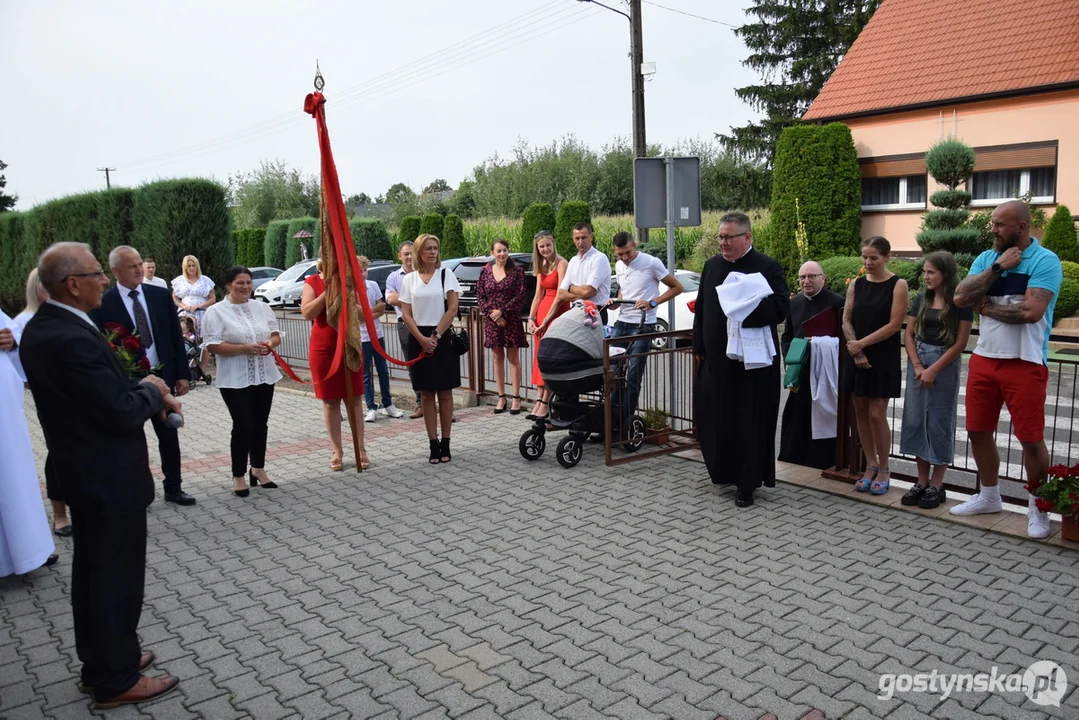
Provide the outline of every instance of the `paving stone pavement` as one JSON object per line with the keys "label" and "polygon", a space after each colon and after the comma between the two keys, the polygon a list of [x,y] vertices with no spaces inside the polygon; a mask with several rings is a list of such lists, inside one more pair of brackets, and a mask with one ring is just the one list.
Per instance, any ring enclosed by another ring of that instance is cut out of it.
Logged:
{"label": "paving stone pavement", "polygon": [[[112,718],[666,718],[795,719],[817,708],[828,718],[1079,718],[1079,699],[1070,691],[1060,708],[1036,706],[1021,693],[898,693],[889,701],[877,697],[881,673],[1019,673],[1036,660],[1052,660],[1079,682],[1079,554],[781,484],[750,509],[736,509],[730,491],[711,485],[701,464],[666,457],[606,469],[601,446],[588,447],[580,466],[564,471],[550,454],[530,464],[516,450],[525,420],[479,408],[458,411],[452,464],[430,467],[420,421],[382,419],[366,426],[373,468],[362,474],[329,472],[320,405],[314,399],[278,392],[271,420],[268,472],[282,486],[240,499],[230,493],[227,412],[215,389],[200,386],[186,400],[184,488],[199,499],[190,509],[155,502],[150,508],[146,600],[140,630],[145,648],[158,654],[154,672],[181,676],[179,689],[157,703],[108,711]],[[58,539],[60,563],[19,578],[0,579],[0,718],[88,718],[91,704],[79,693],[69,605],[71,541]],[[29,398],[26,406],[40,463],[45,448]]]}

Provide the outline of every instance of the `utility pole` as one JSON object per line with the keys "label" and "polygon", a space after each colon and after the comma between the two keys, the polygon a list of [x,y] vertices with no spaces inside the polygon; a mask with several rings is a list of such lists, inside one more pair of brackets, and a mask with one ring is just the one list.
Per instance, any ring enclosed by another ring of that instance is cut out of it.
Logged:
{"label": "utility pole", "polygon": [[[643,34],[642,25],[641,0],[630,0],[631,46],[631,63],[633,118],[633,142],[635,157],[647,157],[647,147],[645,121],[644,78],[641,70],[643,62]],[[647,243],[649,238],[649,232],[647,228],[637,228],[637,239],[642,245]]]}
{"label": "utility pole", "polygon": [[103,168],[97,168],[97,170],[105,173],[106,179],[107,189],[111,189],[110,172],[114,172],[117,170],[114,168],[105,167]]}

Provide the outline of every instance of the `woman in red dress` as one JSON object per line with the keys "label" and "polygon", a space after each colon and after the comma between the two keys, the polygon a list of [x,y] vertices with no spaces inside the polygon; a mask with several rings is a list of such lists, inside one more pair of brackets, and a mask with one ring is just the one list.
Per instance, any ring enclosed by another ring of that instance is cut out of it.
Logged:
{"label": "woman in red dress", "polygon": [[[510,255],[508,243],[499,237],[492,242],[493,263],[483,268],[477,281],[477,303],[486,320],[484,327],[484,346],[492,350],[496,385],[498,389],[498,400],[493,413],[499,414],[507,410],[505,402],[508,397],[512,399],[509,413],[516,415],[520,413],[520,399],[521,370],[519,349],[529,347],[520,318],[520,313],[526,290],[524,271],[516,265]],[[504,394],[505,384],[505,360],[509,360],[512,394],[508,396]]]}
{"label": "woman in red dress", "polygon": [[569,303],[555,303],[559,286],[565,275],[568,262],[557,253],[552,232],[542,229],[534,238],[533,263],[533,271],[538,279],[528,321],[528,329],[533,337],[533,362],[532,379],[539,392],[539,398],[531,413],[527,417],[531,420],[545,418],[549,412],[548,404],[551,393],[544,385],[537,361],[540,339],[553,320],[568,309]]}
{"label": "woman in red dress", "polygon": [[[322,260],[318,264],[319,274],[306,278],[301,299],[301,314],[305,319],[313,322],[309,343],[309,363],[316,397],[323,401],[323,413],[333,452],[330,469],[337,472],[343,469],[343,461],[341,400],[346,398],[345,366],[344,362],[333,377],[327,377],[334,355],[338,334],[336,329],[327,322],[325,289]],[[354,396],[354,417],[363,418],[363,369],[350,373]],[[360,421],[355,431],[358,435],[360,454],[359,463],[362,470],[370,465],[364,446],[364,425]]]}

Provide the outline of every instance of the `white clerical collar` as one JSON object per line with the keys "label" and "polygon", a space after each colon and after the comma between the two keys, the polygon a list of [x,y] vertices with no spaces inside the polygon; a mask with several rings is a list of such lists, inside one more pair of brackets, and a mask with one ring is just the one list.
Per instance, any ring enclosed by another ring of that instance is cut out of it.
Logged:
{"label": "white clerical collar", "polygon": [[62,308],[70,312],[83,319],[88,324],[96,330],[96,326],[94,323],[86,313],[80,309],[57,301],[51,298],[48,298],[45,303]]}
{"label": "white clerical collar", "polygon": [[752,243],[743,254],[744,255],[740,256],[733,261],[731,262],[736,262],[745,257],[745,255],[753,249]]}
{"label": "white clerical collar", "polygon": [[822,286],[822,288],[812,295],[809,295],[803,292],[803,294],[808,300],[812,300],[816,298],[824,290],[824,286]]}

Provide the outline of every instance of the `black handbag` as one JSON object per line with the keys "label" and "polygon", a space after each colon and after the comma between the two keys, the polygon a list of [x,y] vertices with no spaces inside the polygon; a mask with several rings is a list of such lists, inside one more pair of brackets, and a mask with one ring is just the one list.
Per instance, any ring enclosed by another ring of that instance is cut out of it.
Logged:
{"label": "black handbag", "polygon": [[[457,354],[462,356],[468,353],[470,348],[470,342],[467,330],[456,328],[452,326],[448,329],[447,334],[451,347]],[[444,298],[444,310],[448,309],[448,300],[446,299],[445,282],[445,275],[446,271],[443,267],[441,274],[442,290]]]}

